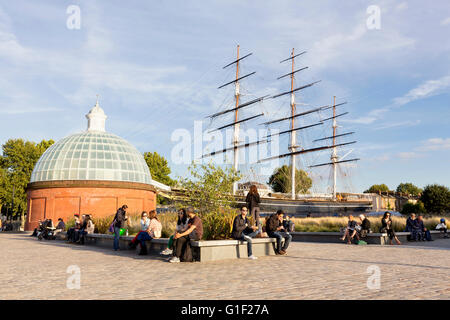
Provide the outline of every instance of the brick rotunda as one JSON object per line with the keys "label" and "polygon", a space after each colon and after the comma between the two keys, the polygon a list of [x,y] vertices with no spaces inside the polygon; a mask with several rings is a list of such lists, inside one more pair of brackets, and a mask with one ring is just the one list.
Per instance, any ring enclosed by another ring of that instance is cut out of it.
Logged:
{"label": "brick rotunda", "polygon": [[67,221],[76,213],[81,214],[90,214],[96,217],[102,217],[114,214],[121,205],[128,204],[128,213],[140,213],[144,210],[148,211],[156,208],[156,193],[157,189],[169,190],[170,188],[153,180],[148,167],[141,153],[132,145],[122,138],[110,133],[105,132],[106,115],[97,102],[93,109],[86,115],[88,122],[88,127],[87,131],[69,136],[57,142],[45,151],[34,167],[27,189],[27,217],[25,230],[33,230],[37,225],[39,220],[48,219],[55,221],[60,217]]}

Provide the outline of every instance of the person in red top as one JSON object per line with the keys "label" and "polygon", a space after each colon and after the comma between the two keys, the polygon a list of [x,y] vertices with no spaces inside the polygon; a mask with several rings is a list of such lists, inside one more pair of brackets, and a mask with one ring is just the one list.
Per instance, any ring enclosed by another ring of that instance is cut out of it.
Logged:
{"label": "person in red top", "polygon": [[173,257],[168,261],[172,263],[177,263],[181,261],[180,259],[185,256],[186,250],[190,250],[190,240],[195,240],[197,241],[201,239],[203,235],[203,227],[201,219],[197,216],[192,208],[187,208],[187,214],[189,218],[188,227],[186,231],[180,233],[176,232],[174,236],[173,251]]}

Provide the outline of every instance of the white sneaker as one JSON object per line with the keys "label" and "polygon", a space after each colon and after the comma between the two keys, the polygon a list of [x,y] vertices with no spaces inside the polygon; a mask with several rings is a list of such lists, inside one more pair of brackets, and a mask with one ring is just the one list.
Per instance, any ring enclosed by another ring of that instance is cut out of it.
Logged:
{"label": "white sneaker", "polygon": [[248,259],[253,260],[259,259],[258,258],[252,255],[248,257]]}
{"label": "white sneaker", "polygon": [[162,255],[171,255],[173,252],[173,250],[167,248],[165,249],[159,253]]}
{"label": "white sneaker", "polygon": [[171,263],[179,263],[180,261],[181,260],[177,257],[173,257],[168,261]]}

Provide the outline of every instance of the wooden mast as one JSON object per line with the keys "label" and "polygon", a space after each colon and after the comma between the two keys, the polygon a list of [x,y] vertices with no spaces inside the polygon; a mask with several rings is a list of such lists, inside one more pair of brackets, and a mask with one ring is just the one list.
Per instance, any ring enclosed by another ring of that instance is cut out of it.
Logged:
{"label": "wooden mast", "polygon": [[[291,54],[292,59],[291,88],[291,118],[292,116],[291,123],[291,130],[295,129],[295,117],[294,119],[295,111],[295,101],[294,82],[294,47]],[[295,200],[296,196],[295,183],[295,175],[296,171],[295,160],[295,153],[291,157],[291,199]],[[296,131],[291,131],[291,143],[289,149],[292,153],[296,151]]]}
{"label": "wooden mast", "polygon": [[[236,70],[235,93],[235,115],[234,134],[234,138],[233,142],[234,148],[234,169],[237,173],[238,169],[239,153],[238,147],[239,141],[239,130],[240,124],[236,122],[238,122],[238,111],[240,91],[239,90],[239,80],[238,82],[239,76],[239,45],[237,45],[237,55]],[[237,183],[236,181],[233,185],[233,195],[235,195],[237,190]]]}
{"label": "wooden mast", "polygon": [[[334,147],[333,150],[331,158],[333,174],[332,200],[336,202],[336,197],[337,179],[336,165],[337,157],[337,152],[336,147]],[[333,145],[335,146],[336,144],[336,130],[337,126],[336,117],[336,96],[334,96],[333,107],[333,127],[332,125],[333,131]]]}

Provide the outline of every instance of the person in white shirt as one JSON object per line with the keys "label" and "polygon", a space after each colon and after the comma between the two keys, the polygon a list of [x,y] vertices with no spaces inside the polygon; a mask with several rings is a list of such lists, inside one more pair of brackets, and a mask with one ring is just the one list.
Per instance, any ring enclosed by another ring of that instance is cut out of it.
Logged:
{"label": "person in white shirt", "polygon": [[150,222],[148,228],[145,232],[140,232],[140,233],[137,238],[141,246],[141,251],[140,249],[139,255],[146,255],[148,251],[147,250],[146,241],[150,241],[155,238],[160,238],[161,236],[162,228],[162,224],[158,221],[156,210],[151,210],[148,218]]}
{"label": "person in white shirt", "polygon": [[444,238],[448,238],[447,231],[447,229],[446,222],[444,218],[441,218],[440,221],[440,223],[436,226],[436,230],[439,230],[444,233]]}

